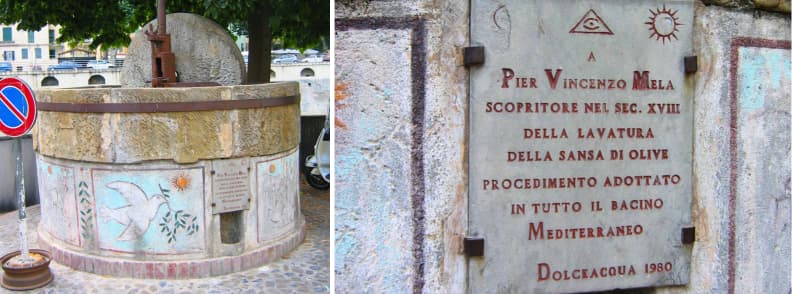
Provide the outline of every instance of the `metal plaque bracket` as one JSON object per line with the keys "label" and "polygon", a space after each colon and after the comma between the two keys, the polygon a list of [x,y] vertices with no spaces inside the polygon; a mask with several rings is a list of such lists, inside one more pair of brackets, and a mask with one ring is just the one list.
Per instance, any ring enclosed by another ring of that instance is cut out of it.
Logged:
{"label": "metal plaque bracket", "polygon": [[463,252],[466,256],[471,257],[484,256],[484,239],[476,237],[465,237],[463,244]]}
{"label": "metal plaque bracket", "polygon": [[692,244],[695,240],[695,227],[683,227],[681,231],[681,238],[682,244]]}
{"label": "metal plaque bracket", "polygon": [[466,67],[468,67],[472,65],[476,65],[483,64],[485,60],[484,49],[482,45],[477,47],[465,47],[463,50],[463,62]]}
{"label": "metal plaque bracket", "polygon": [[684,63],[685,73],[693,73],[697,71],[698,67],[697,56],[688,56],[684,57]]}

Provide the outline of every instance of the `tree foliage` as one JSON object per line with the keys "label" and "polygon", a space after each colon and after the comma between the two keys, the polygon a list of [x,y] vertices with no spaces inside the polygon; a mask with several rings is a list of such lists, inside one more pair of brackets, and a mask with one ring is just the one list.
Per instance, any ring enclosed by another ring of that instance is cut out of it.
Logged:
{"label": "tree foliage", "polygon": [[[318,46],[323,37],[329,35],[329,0],[174,0],[167,2],[168,13],[179,12],[187,12],[202,15],[213,20],[222,26],[248,32],[263,44],[251,44],[251,50],[263,51],[258,53],[251,52],[251,64],[258,58],[257,64],[266,62],[266,82],[269,78],[269,53],[272,37],[280,39],[284,46],[295,47],[303,49]],[[17,23],[20,30],[37,30],[48,24],[61,25],[59,42],[77,42],[92,39],[91,49],[101,45],[105,47],[123,47],[128,45],[130,41],[129,34],[156,17],[156,0],[0,0],[0,22],[8,24]],[[252,82],[262,82],[258,78]]]}
{"label": "tree foliage", "polygon": [[60,36],[59,42],[72,42],[93,39],[93,48],[103,44],[113,47],[126,46],[129,42],[128,34],[136,29],[140,24],[132,23],[131,19],[126,17],[125,12],[121,7],[121,1],[103,0],[85,1],[71,1],[67,0],[57,1],[13,0],[0,0],[0,22],[7,24],[18,23],[18,29],[36,31],[48,24],[61,24]]}

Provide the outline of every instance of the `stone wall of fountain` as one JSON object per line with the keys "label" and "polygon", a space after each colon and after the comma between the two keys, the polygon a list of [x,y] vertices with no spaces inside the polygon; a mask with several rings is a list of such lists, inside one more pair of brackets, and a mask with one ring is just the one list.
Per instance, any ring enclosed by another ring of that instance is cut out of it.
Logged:
{"label": "stone wall of fountain", "polygon": [[39,234],[40,245],[51,252],[55,261],[78,270],[107,275],[143,278],[195,278],[230,273],[262,265],[292,250],[304,239],[304,222],[299,205],[299,171],[297,150],[300,128],[299,87],[296,81],[270,84],[189,88],[126,88],[41,90],[37,92],[39,116],[33,135],[42,213]]}

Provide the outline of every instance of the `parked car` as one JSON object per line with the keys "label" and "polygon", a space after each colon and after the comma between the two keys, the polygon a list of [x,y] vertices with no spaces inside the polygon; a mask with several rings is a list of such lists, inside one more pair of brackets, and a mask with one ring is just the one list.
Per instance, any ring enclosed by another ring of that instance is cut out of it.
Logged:
{"label": "parked car", "polygon": [[298,62],[298,58],[294,55],[290,54],[286,55],[283,55],[272,60],[272,63],[291,63]]}
{"label": "parked car", "polygon": [[12,66],[10,62],[0,62],[0,72],[7,72],[12,71]]}
{"label": "parked car", "polygon": [[91,60],[87,63],[86,67],[90,68],[99,69],[108,69],[114,67],[113,64],[112,64],[105,60]]}
{"label": "parked car", "polygon": [[324,61],[322,60],[324,59],[320,56],[316,55],[311,55],[307,57],[303,59],[302,58],[302,62],[311,63],[316,63]]}
{"label": "parked car", "polygon": [[56,65],[52,65],[48,67],[48,70],[64,70],[77,69],[81,66],[75,62],[69,61],[65,61]]}

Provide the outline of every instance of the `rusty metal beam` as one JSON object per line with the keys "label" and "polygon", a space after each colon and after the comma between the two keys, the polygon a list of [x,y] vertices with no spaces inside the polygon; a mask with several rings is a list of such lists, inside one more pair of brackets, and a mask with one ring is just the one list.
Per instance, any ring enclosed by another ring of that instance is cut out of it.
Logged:
{"label": "rusty metal beam", "polygon": [[183,102],[163,102],[141,103],[67,103],[37,102],[38,111],[66,112],[75,113],[152,113],[175,112],[214,111],[249,109],[283,106],[299,103],[300,97],[296,95],[291,96],[287,96],[256,99]]}

